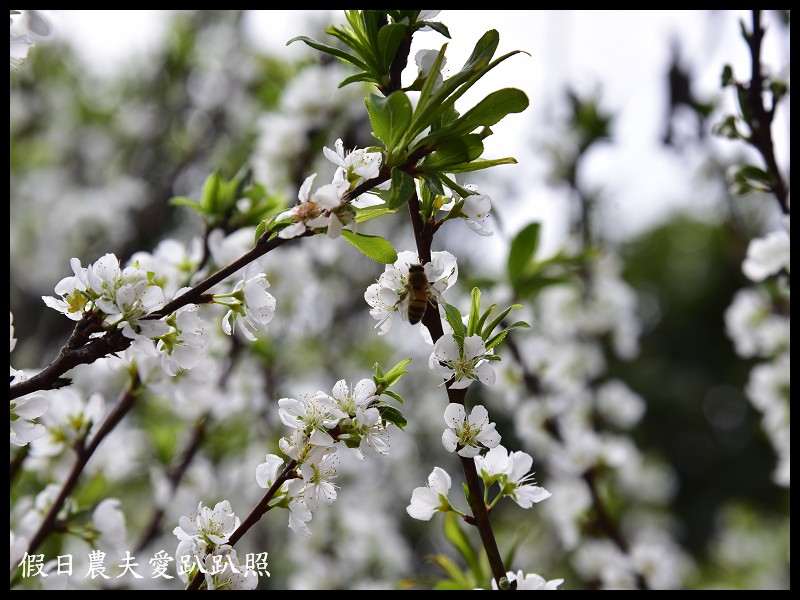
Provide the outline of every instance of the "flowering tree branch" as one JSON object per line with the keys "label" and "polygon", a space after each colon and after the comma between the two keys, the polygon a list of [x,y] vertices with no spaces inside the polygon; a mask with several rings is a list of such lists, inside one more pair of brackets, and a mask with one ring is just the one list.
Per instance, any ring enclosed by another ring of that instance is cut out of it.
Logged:
{"label": "flowering tree branch", "polygon": [[121,394],[114,408],[94,435],[88,445],[84,446],[87,438],[88,432],[78,439],[75,445],[76,459],[70,472],[61,487],[60,491],[36,532],[31,538],[28,545],[28,554],[33,554],[54,529],[58,515],[65,501],[75,488],[86,465],[102,441],[118,424],[133,407],[137,398],[140,382],[137,374],[129,385]]}
{"label": "flowering tree branch", "polygon": [[[262,516],[272,508],[269,503],[284,483],[288,480],[295,476],[295,470],[297,466],[297,462],[293,459],[286,466],[266,493],[262,499],[229,538],[229,544],[232,546],[242,538],[246,532],[260,520]],[[187,586],[185,590],[197,590],[204,581],[204,574],[200,570]]]}
{"label": "flowering tree branch", "polygon": [[[476,525],[490,564],[493,576],[498,583],[505,576],[506,572],[491,525],[487,508],[483,500],[483,494],[474,459],[459,456],[460,461],[469,492],[469,499]],[[408,202],[409,211],[417,247],[417,251],[421,261],[431,262],[431,248],[434,234],[429,224],[424,223],[420,215],[420,206],[417,194],[413,193]],[[422,322],[430,333],[434,345],[444,334],[438,311],[430,310],[425,312]],[[458,404],[464,407],[467,388],[451,389],[452,381],[445,386],[449,403]]]}

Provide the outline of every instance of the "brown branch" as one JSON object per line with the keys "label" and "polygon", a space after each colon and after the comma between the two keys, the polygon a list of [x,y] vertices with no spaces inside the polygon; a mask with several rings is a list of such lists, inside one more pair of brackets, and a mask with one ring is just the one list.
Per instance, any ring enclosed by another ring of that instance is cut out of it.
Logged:
{"label": "brown branch", "polygon": [[765,30],[761,26],[761,10],[752,10],[752,34],[745,36],[750,52],[752,61],[751,70],[751,80],[746,89],[746,97],[752,118],[748,122],[751,132],[747,140],[761,155],[772,179],[772,190],[784,214],[789,214],[788,197],[789,192],[778,167],[774,152],[774,145],[771,132],[771,128],[775,109],[775,98],[773,94],[773,103],[769,111],[763,104],[764,82],[761,61],[761,46]]}
{"label": "brown branch", "polygon": [[[227,543],[232,546],[254,525],[258,522],[263,515],[271,509],[269,503],[285,481],[293,477],[297,464],[294,459],[288,463],[284,469],[262,499],[251,512],[248,516],[233,533],[230,537]],[[204,579],[204,573],[199,571],[185,589],[188,590],[198,590]]]}
{"label": "brown branch", "polygon": [[76,449],[77,457],[72,469],[63,484],[59,493],[41,524],[29,543],[27,552],[32,555],[41,544],[55,529],[57,516],[65,500],[75,488],[82,472],[94,452],[102,441],[131,409],[135,402],[140,381],[137,376],[128,388],[121,393],[116,405],[101,426],[93,436],[89,445],[83,448],[88,433],[78,441]]}
{"label": "brown branch", "polygon": [[[494,579],[498,582],[507,575],[490,522],[487,508],[484,502],[481,486],[474,459],[459,456],[469,493],[469,500],[476,526],[489,562]],[[419,197],[414,192],[408,202],[409,210],[416,241],[419,258],[423,263],[430,262],[433,230],[430,224],[424,223],[420,215]],[[429,330],[434,345],[444,334],[438,311],[429,310],[423,315],[422,324]],[[449,383],[445,386],[449,402],[464,406],[467,388],[451,389]]]}

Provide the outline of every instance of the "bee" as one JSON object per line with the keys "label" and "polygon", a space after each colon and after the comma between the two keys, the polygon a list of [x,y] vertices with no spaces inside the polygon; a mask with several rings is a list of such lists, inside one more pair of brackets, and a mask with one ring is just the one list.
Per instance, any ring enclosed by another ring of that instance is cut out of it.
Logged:
{"label": "bee", "polygon": [[427,309],[428,305],[435,306],[435,302],[441,298],[440,294],[429,283],[423,265],[419,264],[409,265],[408,272],[409,272],[405,288],[397,303],[398,310],[403,318],[407,319],[409,323],[413,325],[421,321]]}

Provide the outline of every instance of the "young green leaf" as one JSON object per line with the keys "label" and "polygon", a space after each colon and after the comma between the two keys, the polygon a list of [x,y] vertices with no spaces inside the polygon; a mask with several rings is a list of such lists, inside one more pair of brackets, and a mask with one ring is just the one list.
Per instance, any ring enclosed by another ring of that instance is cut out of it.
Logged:
{"label": "young green leaf", "polygon": [[466,562],[475,577],[479,580],[482,576],[482,571],[479,557],[466,535],[457,522],[459,519],[454,512],[448,512],[444,514],[443,523],[444,532],[445,536],[455,549],[459,552]]}
{"label": "young green leaf", "polygon": [[381,206],[377,207],[371,207],[360,209],[355,209],[356,213],[355,219],[357,223],[365,222],[375,218],[390,214],[394,214],[398,210],[385,207],[386,206]]}
{"label": "young green leaf", "polygon": [[514,282],[533,258],[538,248],[541,226],[539,222],[534,222],[523,228],[514,238],[511,243],[507,263],[507,272],[510,280]]}
{"label": "young green leaf", "polygon": [[377,407],[380,414],[383,419],[384,420],[395,425],[402,430],[407,425],[407,421],[400,410],[392,406],[386,405],[382,405]]}
{"label": "young green leaf", "polygon": [[498,344],[504,339],[508,332],[514,329],[521,328],[530,328],[529,324],[523,321],[519,321],[513,323],[493,337],[486,343],[486,350],[489,350]]}
{"label": "young green leaf", "polygon": [[479,316],[480,306],[480,296],[481,296],[479,288],[476,287],[472,289],[471,296],[471,304],[466,333],[466,337],[469,337],[476,333],[476,328]]}
{"label": "young green leaf", "polygon": [[371,94],[366,100],[366,104],[374,136],[383,142],[390,157],[397,143],[407,131],[412,115],[412,110],[410,101],[405,93],[399,90],[394,92],[386,98]]}
{"label": "young green leaf", "polygon": [[397,261],[397,254],[388,240],[379,236],[368,235],[355,233],[346,229],[342,231],[342,236],[351,244],[368,257],[378,262],[385,264],[389,264]]}
{"label": "young green leaf", "polygon": [[403,375],[407,373],[404,367],[411,362],[412,358],[407,358],[396,364],[385,376],[385,380],[387,381],[387,385],[392,385]]}
{"label": "young green leaf", "polygon": [[485,341],[492,332],[502,321],[509,313],[513,309],[520,309],[524,307],[519,304],[514,304],[505,309],[498,314],[484,329],[481,333],[482,337]]}
{"label": "young green leaf", "polygon": [[456,340],[461,340],[462,345],[466,330],[462,320],[461,314],[455,306],[445,303],[444,306],[446,320],[450,325],[453,330],[453,334]]}
{"label": "young green leaf", "polygon": [[408,173],[397,168],[392,168],[391,174],[392,180],[391,194],[387,203],[388,207],[394,211],[404,205],[415,191],[414,179]]}
{"label": "young green leaf", "polygon": [[369,73],[371,70],[367,64],[358,58],[340,49],[326,45],[306,36],[298,36],[289,40],[286,44],[287,46],[296,41],[301,41],[313,48],[332,55],[352,64]]}
{"label": "young green leaf", "polygon": [[453,138],[447,138],[438,143],[435,151],[427,156],[418,168],[421,172],[442,171],[450,172],[450,166],[471,162],[479,157],[483,153],[484,147],[481,137],[477,134],[471,134]]}

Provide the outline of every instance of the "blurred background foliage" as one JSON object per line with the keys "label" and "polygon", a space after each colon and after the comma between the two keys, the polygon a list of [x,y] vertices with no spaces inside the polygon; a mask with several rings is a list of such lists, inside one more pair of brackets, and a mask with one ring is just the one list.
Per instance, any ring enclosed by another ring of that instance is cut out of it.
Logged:
{"label": "blurred background foliage", "polygon": [[[322,171],[321,148],[342,137],[346,149],[373,144],[360,89],[354,85],[330,99],[341,68],[320,54],[293,63],[255,54],[240,42],[242,13],[235,11],[183,11],[175,13],[165,45],[147,61],[107,79],[86,74],[69,45],[57,42],[37,46],[10,81],[10,301],[18,343],[12,359],[16,368],[38,368],[51,361],[73,325],[40,302],[69,271],[69,258],[78,256],[84,265],[109,251],[126,260],[135,250],[152,250],[164,236],[182,240],[205,233],[192,211],[168,203],[174,195],[198,198],[204,180],[216,169],[228,179],[249,166],[271,194],[293,205],[299,185],[310,172]],[[717,189],[719,210],[714,215],[676,214],[652,229],[611,249],[602,212],[604,191],[582,189],[579,170],[594,145],[615,143],[602,99],[562,90],[566,115],[559,134],[543,139],[530,131],[531,144],[551,154],[552,189],[569,189],[572,241],[536,283],[517,287],[513,300],[532,306],[542,288],[560,281],[580,281],[594,252],[609,249],[622,258],[622,278],[636,291],[641,329],[638,356],[619,360],[603,338],[607,368],[595,383],[619,378],[647,402],[645,417],[630,434],[642,452],[666,463],[674,475],[677,492],[666,508],[670,527],[694,566],[682,582],[687,587],[787,587],[789,583],[789,491],[770,482],[775,456],[743,391],[752,363],[736,356],[722,318],[736,291],[748,283],[740,271],[749,239],[765,230],[775,210],[766,196],[730,197],[724,177],[725,160],[715,155],[704,134],[714,114],[707,98],[690,102],[672,90],[672,103],[698,112],[694,134],[668,137],[669,152],[707,152],[704,189]],[[342,467],[340,499],[333,510],[315,513],[310,541],[291,538],[283,514],[269,514],[246,544],[270,551],[271,587],[345,587],[355,580],[366,586],[388,581],[432,584],[443,572],[424,559],[432,553],[450,554],[436,517],[428,524],[406,518],[409,490],[421,484],[434,465],[446,466],[440,442],[442,394],[427,367],[428,349],[413,330],[400,338],[374,336],[362,293],[382,270],[342,242],[316,239],[267,260],[279,262],[268,275],[279,307],[272,334],[263,335],[240,368],[243,343],[231,339],[223,374],[239,369],[254,373],[251,401],[241,413],[214,420],[203,432],[197,477],[214,470],[218,478],[203,497],[187,492],[188,505],[174,506],[155,540],[172,554],[171,527],[200,500],[210,506],[240,484],[230,464],[247,462],[242,471],[249,474],[285,433],[277,418],[277,398],[328,389],[341,376],[357,382],[379,361],[385,368],[410,355],[417,370],[398,385],[410,423],[406,433],[393,432],[393,453],[360,483],[358,468]],[[165,469],[176,461],[192,429],[155,393],[148,393],[127,424],[143,434],[131,477],[111,480],[98,470],[85,480],[78,497],[89,505],[107,496],[123,497],[125,506],[148,506],[152,483],[148,462]],[[478,252],[468,252],[462,228],[443,227],[437,245],[458,254],[463,296],[450,301],[464,306],[471,283],[480,283],[488,297],[506,298],[515,284],[502,272],[486,269]],[[565,588],[595,587],[598,583],[579,577],[539,517],[523,514],[531,523],[525,545],[535,572],[566,579]],[[387,548],[394,548],[393,535],[405,540],[395,555],[378,551],[333,579],[332,573],[361,542],[359,527],[382,528],[382,519],[397,523],[386,528]],[[501,174],[486,173],[477,181],[492,198],[498,238],[506,242],[526,224],[514,222],[514,203],[532,200],[494,196]],[[488,404],[508,447],[516,450],[513,409],[495,412],[502,389],[470,389],[470,402]],[[369,223],[367,232],[385,235],[400,250],[414,247],[405,214]],[[493,517],[503,549],[513,547],[521,513],[516,506],[500,506]],[[405,481],[407,495],[375,498],[379,505],[361,509],[369,524],[360,526],[350,502],[368,503],[371,488]],[[23,472],[12,490],[12,504],[42,487],[43,473]],[[126,511],[130,540],[146,527],[149,510]],[[230,500],[242,518],[259,494],[257,489]],[[538,481],[547,488],[548,466],[533,452]],[[107,392],[107,403],[115,396],[113,381],[85,383]],[[621,518],[626,504],[611,494],[611,511]],[[536,319],[532,330],[510,334],[513,339],[537,335]],[[55,538],[42,551],[54,554],[63,548]],[[270,136],[280,141],[274,151],[262,146]],[[503,347],[503,363],[512,358]]]}

